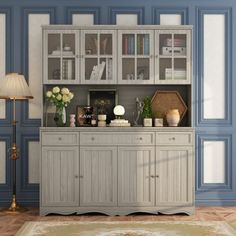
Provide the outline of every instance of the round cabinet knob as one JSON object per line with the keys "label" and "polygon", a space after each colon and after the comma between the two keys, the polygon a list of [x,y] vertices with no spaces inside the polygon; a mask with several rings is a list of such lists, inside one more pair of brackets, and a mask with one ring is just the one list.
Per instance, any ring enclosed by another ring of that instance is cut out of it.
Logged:
{"label": "round cabinet knob", "polygon": [[149,176],[152,178],[155,178],[155,176],[153,175]]}
{"label": "round cabinet knob", "polygon": [[175,138],[176,137],[171,137],[173,138],[169,138],[169,140],[173,140],[174,142]]}
{"label": "round cabinet knob", "polygon": [[57,139],[60,141],[63,139],[60,137]]}
{"label": "round cabinet knob", "polygon": [[80,176],[76,175],[75,174],[75,178],[78,178]]}
{"label": "round cabinet knob", "polygon": [[78,176],[81,178],[83,178],[83,175]]}
{"label": "round cabinet knob", "polygon": [[93,137],[90,139],[93,141],[96,139]]}
{"label": "round cabinet knob", "polygon": [[140,136],[139,140],[143,140],[142,136],[141,138]]}
{"label": "round cabinet knob", "polygon": [[157,178],[159,178],[159,175],[154,176]]}

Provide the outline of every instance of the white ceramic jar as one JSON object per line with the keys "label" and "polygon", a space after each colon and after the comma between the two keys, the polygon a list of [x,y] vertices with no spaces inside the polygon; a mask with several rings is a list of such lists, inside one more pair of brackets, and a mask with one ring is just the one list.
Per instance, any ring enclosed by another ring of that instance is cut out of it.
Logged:
{"label": "white ceramic jar", "polygon": [[174,127],[178,126],[180,119],[180,114],[178,110],[179,109],[172,109],[168,111],[166,115],[166,119],[168,124],[168,126],[174,126]]}

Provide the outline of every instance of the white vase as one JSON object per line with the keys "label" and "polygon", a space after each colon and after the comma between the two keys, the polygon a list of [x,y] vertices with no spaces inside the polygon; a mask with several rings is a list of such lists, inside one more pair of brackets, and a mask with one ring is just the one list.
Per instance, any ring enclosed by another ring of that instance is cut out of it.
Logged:
{"label": "white vase", "polygon": [[144,117],[143,122],[144,127],[152,127],[152,118],[145,118]]}
{"label": "white vase", "polygon": [[172,109],[168,111],[166,115],[166,119],[168,124],[168,126],[174,126],[174,127],[178,126],[180,119],[180,115],[178,109]]}

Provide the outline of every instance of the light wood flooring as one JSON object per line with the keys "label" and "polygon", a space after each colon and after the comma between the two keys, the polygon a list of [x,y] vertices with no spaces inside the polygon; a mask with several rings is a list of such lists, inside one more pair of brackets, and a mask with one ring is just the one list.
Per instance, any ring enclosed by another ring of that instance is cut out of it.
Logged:
{"label": "light wood flooring", "polygon": [[167,221],[189,221],[224,221],[228,222],[236,226],[236,206],[233,207],[197,207],[196,210],[195,215],[191,216],[188,216],[184,214],[170,215],[159,215],[139,214],[135,214],[127,216],[108,216],[97,214],[74,215],[70,216],[50,215],[51,216],[41,217],[39,215],[39,210],[35,208],[29,208],[28,212],[20,213],[7,213],[0,212],[0,236],[13,236],[23,224],[27,221],[68,221],[72,220],[79,221]]}

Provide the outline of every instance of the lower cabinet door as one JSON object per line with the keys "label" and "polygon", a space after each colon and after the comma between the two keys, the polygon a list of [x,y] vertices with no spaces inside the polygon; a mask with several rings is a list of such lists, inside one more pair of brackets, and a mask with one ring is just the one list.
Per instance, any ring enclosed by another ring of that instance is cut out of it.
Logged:
{"label": "lower cabinet door", "polygon": [[79,158],[78,147],[43,147],[42,152],[41,163],[42,167],[41,178],[41,202],[42,206],[78,206],[79,204],[79,167]]}
{"label": "lower cabinet door", "polygon": [[117,206],[117,147],[91,147],[85,146],[80,148],[80,206]]}
{"label": "lower cabinet door", "polygon": [[173,205],[179,205],[183,206],[185,205],[189,205],[193,203],[193,194],[194,168],[193,151],[191,147],[157,146],[156,149],[156,174],[158,177],[156,183],[156,204],[160,206]]}
{"label": "lower cabinet door", "polygon": [[119,147],[118,150],[118,206],[154,206],[155,196],[155,158],[154,147],[129,147]]}

